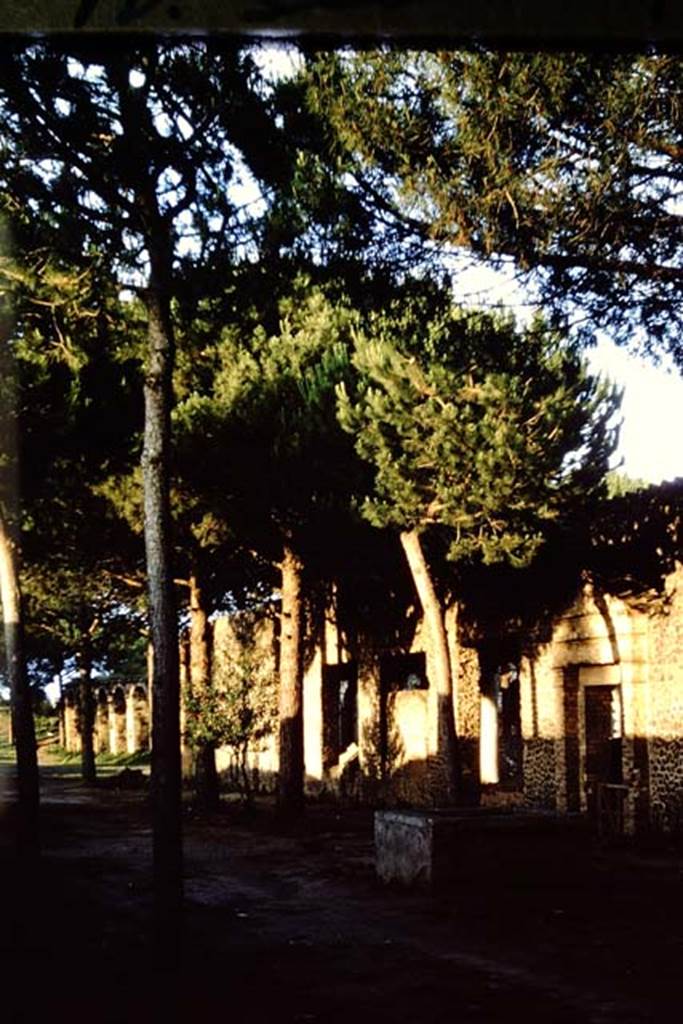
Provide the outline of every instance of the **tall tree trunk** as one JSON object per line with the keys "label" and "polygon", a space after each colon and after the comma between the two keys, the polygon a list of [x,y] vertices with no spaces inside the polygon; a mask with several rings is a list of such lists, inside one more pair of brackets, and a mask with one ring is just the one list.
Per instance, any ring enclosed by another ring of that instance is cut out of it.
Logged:
{"label": "tall tree trunk", "polygon": [[96,780],[96,771],[94,741],[95,707],[92,690],[92,656],[88,637],[84,637],[81,648],[77,656],[77,662],[79,685],[80,720],[81,740],[81,772],[83,781],[88,784],[93,784]]}
{"label": "tall tree trunk", "polygon": [[249,745],[247,741],[238,747],[238,751],[239,773],[241,777],[241,782],[245,807],[252,808],[253,799],[252,788],[248,765]]}
{"label": "tall tree trunk", "polygon": [[[196,573],[192,572],[189,579],[190,601],[190,682],[193,695],[201,697],[208,694],[211,683],[211,629],[203,600],[202,590]],[[214,810],[219,806],[220,798],[214,743],[208,741],[199,743],[195,754],[194,775],[196,797],[201,806],[208,810]]]}
{"label": "tall tree trunk", "polygon": [[149,261],[149,277],[145,297],[147,316],[147,348],[144,389],[144,439],[142,461],[144,508],[144,528],[151,641],[153,650],[152,706],[152,772],[151,789],[154,877],[154,900],[160,955],[169,957],[178,938],[182,900],[182,849],[179,651],[177,618],[173,588],[170,492],[171,419],[173,391],[174,340],[170,309],[174,244],[170,220],[159,210],[157,170],[150,142],[157,138],[146,90],[132,87],[126,62],[118,59],[108,64],[108,76],[117,90],[130,182]]}
{"label": "tall tree trunk", "polygon": [[281,615],[279,677],[279,755],[278,800],[281,811],[286,814],[297,814],[303,809],[304,795],[303,706],[302,651],[302,563],[289,542],[284,543],[281,567]]}
{"label": "tall tree trunk", "polygon": [[147,297],[148,327],[148,350],[144,392],[145,398],[144,445],[142,459],[144,499],[144,527],[151,635],[153,649],[152,750],[152,813],[155,905],[161,937],[175,931],[182,899],[181,762],[179,708],[179,662],[177,620],[173,589],[170,502],[169,486],[170,420],[172,389],[173,342],[167,296],[154,267],[157,256],[151,252],[152,269]]}
{"label": "tall tree trunk", "polygon": [[0,598],[2,605],[7,672],[11,697],[11,723],[16,755],[18,783],[18,817],[17,842],[20,853],[31,858],[39,852],[39,779],[33,710],[25,662],[21,595],[19,582],[17,545],[5,516],[0,509]]}
{"label": "tall tree trunk", "polygon": [[433,675],[437,704],[437,754],[434,766],[433,791],[436,803],[454,803],[458,795],[459,779],[453,700],[453,680],[444,617],[424,555],[418,531],[402,531],[400,538],[422,608],[431,650]]}
{"label": "tall tree trunk", "polygon": [[[19,853],[19,867],[27,866],[39,852],[39,777],[32,701],[25,660],[22,603],[19,576],[19,524],[20,506],[19,489],[18,384],[16,366],[10,342],[15,320],[10,299],[5,295],[0,303],[0,601],[2,605],[7,679],[11,697],[10,724],[16,758],[18,790],[17,823],[17,846]],[[1,242],[5,245],[8,241],[3,229]]]}

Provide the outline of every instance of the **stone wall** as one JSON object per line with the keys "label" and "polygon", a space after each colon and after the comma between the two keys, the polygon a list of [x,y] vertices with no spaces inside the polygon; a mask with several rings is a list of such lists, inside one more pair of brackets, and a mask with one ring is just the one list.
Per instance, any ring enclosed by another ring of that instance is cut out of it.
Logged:
{"label": "stone wall", "polygon": [[668,603],[649,618],[649,693],[645,718],[648,738],[650,810],[653,826],[683,831],[683,568],[679,564],[675,572],[667,580]]}
{"label": "stone wall", "polygon": [[463,785],[467,793],[475,794],[479,783],[479,744],[481,695],[480,690],[480,671],[478,655],[475,649],[461,644],[455,649],[453,633],[451,641],[452,662],[458,666],[454,689],[455,714]]}
{"label": "stone wall", "polygon": [[11,725],[10,721],[11,717],[11,713],[9,707],[0,707],[0,741],[4,743],[9,743],[11,736]]}
{"label": "stone wall", "polygon": [[[96,753],[131,754],[149,750],[151,746],[151,725],[147,686],[139,683],[99,683],[94,686],[93,698],[95,706],[93,742]],[[68,752],[80,752],[82,744],[81,737],[81,719],[78,686],[68,686],[59,704],[60,732],[61,742]]]}
{"label": "stone wall", "polygon": [[[240,616],[219,616],[212,624],[212,684],[218,688],[227,688],[231,681],[231,666],[242,664],[245,657],[253,658],[258,687],[269,686],[273,693],[273,704],[277,702],[277,624],[271,616],[244,615]],[[274,790],[278,765],[277,742],[277,723],[273,719],[273,731],[250,746],[245,768],[249,776],[249,784],[255,792]],[[226,745],[216,749],[216,768],[225,781],[241,788],[244,783],[240,777],[243,768],[237,750]]]}
{"label": "stone wall", "polygon": [[598,688],[610,688],[620,720],[613,725],[620,753],[613,781],[606,783],[623,806],[623,828],[628,832],[654,827],[680,828],[683,815],[683,571],[680,566],[667,579],[668,602],[625,601],[586,584],[574,603],[555,619],[550,638],[535,644],[532,637],[521,670],[521,699],[524,746],[524,796],[527,804],[565,811],[595,811],[595,785],[591,780],[590,748],[587,719],[587,697]]}
{"label": "stone wall", "polygon": [[394,804],[422,805],[429,802],[431,797],[428,767],[429,761],[429,722],[430,706],[428,690],[399,691],[387,694],[388,745],[388,786],[385,794],[386,802]]}
{"label": "stone wall", "polygon": [[[683,819],[683,570],[680,566],[667,579],[668,602],[653,604],[614,597],[587,581],[574,601],[544,631],[517,637],[521,748],[521,774],[516,794],[512,785],[498,786],[498,796],[514,797],[530,807],[561,812],[594,813],[597,790],[611,789],[620,807],[626,832],[650,827],[681,828]],[[398,650],[381,647],[381,638],[366,637],[351,650],[330,608],[309,640],[304,686],[306,776],[309,793],[327,791],[386,805],[428,806],[432,803],[436,733],[436,703],[433,688],[385,687],[380,676],[383,657],[423,653],[427,679],[432,675],[429,646],[419,624]],[[447,617],[451,656],[457,667],[454,708],[464,782],[473,795],[479,788],[482,688],[481,650],[472,644],[456,643],[456,623],[450,610]],[[353,663],[357,672],[357,743],[332,755],[330,703],[325,690],[328,672]],[[595,774],[592,759],[596,748],[589,711],[604,694],[610,694],[614,749],[619,749],[612,782]],[[274,779],[277,768],[277,744],[274,736],[250,755],[254,777]],[[275,664],[276,637],[271,624],[263,654]],[[486,788],[485,801],[496,803],[496,785]],[[226,769],[226,752],[219,752],[219,764]]]}
{"label": "stone wall", "polygon": [[[556,619],[549,642],[529,644],[521,675],[522,722],[524,742],[524,794],[527,804],[565,811],[587,811],[591,796],[586,760],[586,688],[605,687],[620,694],[621,718],[618,731],[621,745],[621,776],[628,780],[632,776],[634,740],[638,732],[646,682],[647,648],[647,618],[613,596],[602,594],[587,583],[573,605]],[[625,814],[633,828],[633,794],[629,794]]]}

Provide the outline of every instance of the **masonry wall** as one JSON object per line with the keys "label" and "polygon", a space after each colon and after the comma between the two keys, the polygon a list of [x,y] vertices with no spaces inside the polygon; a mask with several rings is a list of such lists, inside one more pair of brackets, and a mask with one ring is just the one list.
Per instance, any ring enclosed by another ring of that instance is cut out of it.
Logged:
{"label": "masonry wall", "polygon": [[454,696],[456,727],[458,739],[463,788],[466,796],[471,795],[471,800],[476,801],[479,787],[479,747],[481,694],[480,689],[480,668],[477,650],[462,644],[456,650],[454,644],[454,634],[451,632],[451,651],[452,663],[457,666],[456,677],[454,683]]}
{"label": "masonry wall", "polygon": [[[311,628],[306,646],[303,681],[305,786],[309,795],[331,794],[340,797],[388,804],[431,804],[430,762],[436,747],[436,706],[432,690],[398,690],[382,695],[379,664],[384,656],[401,652],[378,645],[376,637],[362,637],[351,647],[332,602]],[[330,757],[330,703],[326,689],[330,684],[329,671],[344,674],[344,667],[353,664],[357,680],[357,740]],[[248,768],[253,787],[270,791],[275,785],[278,765],[277,722],[272,735],[249,749]],[[214,621],[214,665],[239,656],[239,644],[228,616]],[[277,686],[277,640],[275,623],[262,623],[261,660],[269,666],[275,690]],[[226,746],[217,751],[217,767],[226,779],[235,782],[238,768],[235,752]],[[431,669],[431,655],[425,648],[419,629],[401,653],[425,653],[427,676]],[[471,690],[471,671],[463,669]],[[467,718],[467,702],[463,698],[462,715]]]}
{"label": "masonry wall", "polygon": [[[683,783],[683,569],[679,566],[666,582],[669,599],[664,606],[624,601],[586,584],[574,603],[557,617],[549,633],[522,637],[519,676],[522,770],[517,798],[528,806],[561,812],[590,812],[596,789],[588,776],[587,694],[619,693],[619,781],[613,787],[626,830],[681,827]],[[388,805],[431,805],[436,739],[436,703],[433,688],[382,690],[380,664],[389,652],[378,637],[358,638],[352,650],[330,607],[309,639],[304,680],[306,785],[309,793],[328,792]],[[480,652],[476,647],[456,643],[456,623],[450,611],[447,618],[452,661],[457,667],[454,691],[454,708],[465,790],[475,801],[479,785],[482,701]],[[330,755],[326,671],[353,662],[357,670],[357,741],[334,760]],[[269,789],[277,772],[277,740],[274,734],[249,753],[254,782]],[[427,678],[432,676],[429,646],[419,623],[400,649],[406,654],[424,653]],[[277,637],[272,622],[263,628],[263,657],[270,662],[275,687]],[[229,751],[219,751],[218,767],[228,774],[235,768]],[[222,632],[230,629],[227,619],[215,623],[215,643],[220,648]]]}
{"label": "masonry wall", "polygon": [[[95,708],[93,734],[95,753],[130,754],[149,750],[151,745],[150,714],[147,686],[137,683],[117,683],[104,685],[100,683],[95,686],[93,696]],[[74,686],[67,689],[62,698],[59,709],[60,721],[60,737],[65,749],[71,752],[80,752],[82,747],[80,710],[78,688]]]}
{"label": "masonry wall", "polygon": [[683,822],[683,569],[679,566],[666,582],[668,602],[629,602],[601,593],[588,584],[571,607],[556,620],[549,642],[532,645],[521,666],[521,702],[524,749],[523,792],[528,805],[564,811],[590,811],[591,792],[587,771],[586,690],[604,687],[619,692],[621,709],[621,782],[614,787],[616,799],[623,800],[624,828],[630,832],[651,828],[677,829]]}
{"label": "masonry wall", "polygon": [[651,616],[649,622],[650,675],[649,698],[644,716],[646,723],[649,779],[643,779],[645,783],[649,782],[651,819],[654,826],[668,829],[683,830],[683,568],[678,564],[676,571],[667,579],[667,591],[671,599],[664,610]]}
{"label": "masonry wall", "polygon": [[[240,635],[239,620],[229,616],[221,616],[213,622],[212,684],[220,689],[229,686],[232,678],[231,666],[242,663],[245,656],[244,642]],[[258,686],[270,686],[275,709],[277,700],[277,647],[276,624],[272,618],[265,617],[253,621],[248,634],[255,647],[255,660],[258,664]],[[270,791],[275,788],[278,763],[276,722],[273,718],[273,732],[250,745],[246,766],[253,791]],[[228,781],[236,785],[240,783],[239,775],[242,769],[237,751],[229,746],[222,746],[216,750],[216,770]]]}
{"label": "masonry wall", "polygon": [[[624,784],[630,787],[634,770],[634,752],[643,728],[643,717],[647,698],[648,642],[648,617],[613,597],[599,593],[588,584],[574,603],[556,622],[549,642],[537,645],[523,660],[521,679],[522,724],[524,743],[524,795],[528,804],[560,811],[587,811],[590,797],[586,772],[586,688],[606,687],[621,694],[621,768]],[[630,788],[624,810],[628,828],[633,829],[636,809],[634,790]]]}

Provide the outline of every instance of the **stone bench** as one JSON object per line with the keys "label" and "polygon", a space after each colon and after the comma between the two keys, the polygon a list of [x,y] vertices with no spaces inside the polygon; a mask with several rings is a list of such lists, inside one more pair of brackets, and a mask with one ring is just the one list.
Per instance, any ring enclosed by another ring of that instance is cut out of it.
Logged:
{"label": "stone bench", "polygon": [[[375,812],[374,829],[376,874],[383,883],[407,886],[434,887],[450,881],[465,880],[473,872],[511,870],[515,865],[530,866],[529,846],[538,838],[556,836],[567,827],[557,815],[543,812],[506,812],[485,808],[447,810],[383,810]],[[538,850],[538,856],[546,856],[548,849],[540,850],[541,843]]]}

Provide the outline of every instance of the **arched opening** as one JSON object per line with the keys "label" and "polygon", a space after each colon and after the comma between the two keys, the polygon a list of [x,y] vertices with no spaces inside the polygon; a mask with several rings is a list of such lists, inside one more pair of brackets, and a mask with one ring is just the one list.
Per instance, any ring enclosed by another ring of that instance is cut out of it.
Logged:
{"label": "arched opening", "polygon": [[100,687],[97,692],[96,703],[95,732],[95,743],[96,753],[103,753],[108,751],[110,739],[109,734],[109,706],[107,690],[104,687]]}
{"label": "arched opening", "polygon": [[144,687],[138,684],[129,688],[127,702],[127,748],[129,753],[147,750],[149,746],[149,715],[146,691]]}
{"label": "arched opening", "polygon": [[112,693],[110,700],[110,749],[111,753],[117,754],[126,753],[126,703],[125,694],[122,686],[117,686]]}

